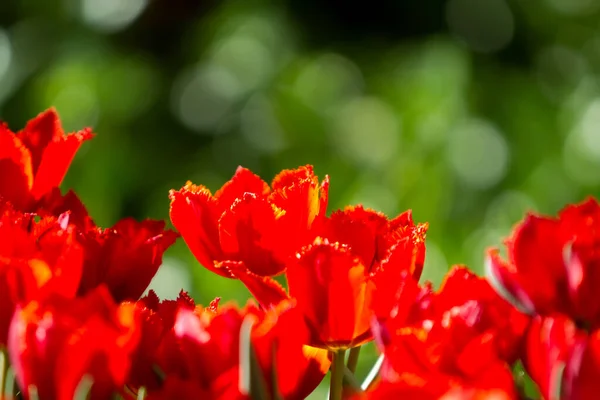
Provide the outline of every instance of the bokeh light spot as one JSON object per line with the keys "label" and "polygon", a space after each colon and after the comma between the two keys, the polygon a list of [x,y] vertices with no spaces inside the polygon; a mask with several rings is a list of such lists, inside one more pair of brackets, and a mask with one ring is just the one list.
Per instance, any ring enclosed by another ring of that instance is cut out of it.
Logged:
{"label": "bokeh light spot", "polygon": [[0,81],[8,71],[11,64],[12,55],[11,44],[8,36],[4,30],[0,29]]}
{"label": "bokeh light spot", "polygon": [[225,69],[235,76],[239,84],[247,91],[252,90],[264,82],[271,76],[273,69],[273,62],[271,53],[265,45],[258,40],[252,37],[244,37],[235,35],[225,40],[218,45],[211,56],[212,63]]}
{"label": "bokeh light spot", "polygon": [[374,166],[383,166],[397,153],[400,140],[400,124],[392,108],[380,99],[372,97],[366,97],[350,100],[342,106],[334,117],[331,133],[334,147],[343,155],[361,165]]}
{"label": "bokeh light spot", "polygon": [[[595,147],[597,138],[589,137],[593,135],[591,131],[585,134],[585,129],[591,130],[592,126],[589,125],[597,118],[595,107],[593,103],[584,114],[581,124],[573,129],[566,138],[563,150],[563,161],[568,177],[578,184],[584,186],[591,186],[600,184],[600,156],[596,153],[597,149],[590,148],[590,143]],[[597,124],[596,126],[596,135],[597,133]]]}
{"label": "bokeh light spot", "polygon": [[480,119],[472,119],[455,127],[449,138],[448,156],[450,164],[458,178],[466,184],[474,188],[483,189],[496,185],[504,176],[507,169],[509,157],[509,150],[505,139],[498,129],[488,122]]}
{"label": "bokeh light spot", "polygon": [[274,153],[282,150],[286,145],[284,133],[280,124],[274,112],[274,110],[269,98],[261,94],[257,94],[250,99],[240,113],[240,126],[242,135],[245,137],[246,141],[258,150],[267,153]]}
{"label": "bokeh light spot", "polygon": [[113,32],[121,30],[125,28],[137,18],[143,11],[147,4],[147,0],[81,0],[81,13],[85,22],[97,29],[106,32]]}
{"label": "bokeh light spot", "polygon": [[586,151],[591,156],[600,159],[600,97],[591,102],[584,113],[580,123],[580,132],[583,143],[582,149]]}
{"label": "bokeh light spot", "polygon": [[100,111],[96,95],[88,86],[82,85],[71,85],[65,87],[58,92],[52,103],[60,113],[64,128],[68,131],[74,131],[79,129],[83,126],[96,126],[100,113]]}
{"label": "bokeh light spot", "polygon": [[364,84],[363,77],[359,68],[353,62],[342,56],[337,54],[330,53],[322,55],[306,64],[300,71],[293,85],[293,90],[296,96],[308,106],[319,112],[325,113],[329,112],[343,101],[360,95]]}
{"label": "bokeh light spot", "polygon": [[172,98],[172,108],[183,124],[195,131],[213,134],[217,132],[214,128],[219,124],[228,113],[243,91],[237,79],[227,70],[210,64],[190,71],[184,71],[173,85]]}
{"label": "bokeh light spot", "polygon": [[557,11],[569,15],[583,15],[592,13],[600,8],[600,3],[596,0],[546,0],[546,3]]}

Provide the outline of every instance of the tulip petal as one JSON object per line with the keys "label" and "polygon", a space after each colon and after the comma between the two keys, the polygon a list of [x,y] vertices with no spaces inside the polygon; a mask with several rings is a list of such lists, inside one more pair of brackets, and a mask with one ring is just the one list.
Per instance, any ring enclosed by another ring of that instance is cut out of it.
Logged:
{"label": "tulip petal", "polygon": [[272,199],[274,204],[280,208],[286,210],[287,214],[293,215],[295,221],[298,229],[305,230],[309,228],[317,216],[320,212],[321,200],[320,189],[318,179],[314,174],[313,167],[309,165],[293,170],[284,170],[275,177],[272,183],[273,192]]}
{"label": "tulip petal", "polygon": [[63,196],[59,188],[54,188],[38,202],[38,214],[43,215],[47,215],[58,216],[62,214],[69,214],[69,223],[75,225],[79,229],[86,231],[95,227],[93,220],[91,219],[85,206],[81,200],[74,191],[70,190]]}
{"label": "tulip petal", "polygon": [[31,192],[33,197],[38,199],[60,185],[75,155],[84,141],[90,140],[93,136],[90,129],[86,129],[79,132],[60,137],[48,143],[41,156],[37,170],[34,163],[35,179]]}
{"label": "tulip petal", "polygon": [[17,208],[26,208],[30,199],[29,191],[33,185],[33,173],[31,165],[31,156],[29,152],[17,136],[10,131],[5,125],[0,124],[0,172],[0,199],[8,200]]}
{"label": "tulip petal", "polygon": [[307,165],[293,170],[284,170],[276,176],[272,183],[273,191],[269,198],[273,205],[286,212],[280,219],[280,231],[285,234],[285,239],[280,242],[279,246],[284,254],[293,254],[301,247],[310,243],[314,237],[311,229],[317,218],[322,218],[326,211],[326,192],[328,183],[324,181],[320,186],[318,179],[314,174],[312,166]]}
{"label": "tulip petal", "polygon": [[295,262],[289,266],[287,274],[290,296],[297,299],[297,307],[304,313],[312,338],[310,345],[333,349],[354,347],[371,339],[370,326],[373,314],[370,308],[374,284],[366,278],[366,270],[360,259],[352,255],[348,249],[339,244],[317,239],[314,244],[306,247],[299,253]]}
{"label": "tulip petal", "polygon": [[50,108],[29,121],[23,130],[19,133],[19,137],[23,143],[30,151],[32,158],[32,164],[33,172],[37,175],[46,147],[54,140],[60,139],[64,134],[58,114],[54,108]]}
{"label": "tulip petal", "polygon": [[[376,289],[374,293],[372,309],[379,320],[386,320],[393,311],[396,316],[401,308],[408,307],[412,307],[419,289],[417,283],[412,277],[410,273],[411,265],[413,259],[410,252],[400,251],[396,251],[394,255],[386,259],[374,273],[369,276]],[[404,313],[408,314],[409,310],[404,310]]]}
{"label": "tulip petal", "polygon": [[289,297],[284,288],[275,280],[267,276],[260,276],[248,270],[242,262],[222,262],[219,266],[226,269],[233,277],[240,280],[264,309],[270,309]]}
{"label": "tulip petal", "polygon": [[79,289],[80,295],[103,283],[107,285],[116,301],[137,300],[147,288],[162,262],[162,256],[165,250],[173,244],[178,236],[174,231],[164,230],[165,225],[163,221],[146,220],[140,223],[129,217],[120,221],[112,228],[105,230],[97,229],[88,233],[83,245],[87,248],[85,269]]}
{"label": "tulip petal", "polygon": [[511,269],[509,265],[502,260],[497,249],[490,249],[485,260],[485,266],[486,276],[490,284],[500,296],[524,313],[532,315],[536,312],[534,302],[529,298],[528,292],[520,286],[518,275]]}
{"label": "tulip petal", "polygon": [[527,371],[538,386],[542,395],[548,399],[558,399],[557,394],[560,394],[563,381],[563,371],[572,354],[573,350],[581,339],[582,333],[578,331],[574,323],[566,317],[559,315],[549,317],[535,317],[527,333],[525,365]]}
{"label": "tulip petal", "polygon": [[278,229],[279,219],[284,211],[275,208],[264,198],[259,197],[251,193],[246,193],[235,201],[228,211],[224,212],[219,221],[219,233],[220,243],[225,259],[234,260],[243,260],[247,268],[254,273],[263,276],[277,275],[285,270],[284,256],[280,255],[281,247],[277,245],[286,239]]}
{"label": "tulip petal", "polygon": [[202,266],[220,275],[228,277],[226,270],[215,268],[214,261],[224,259],[219,242],[219,237],[217,221],[220,216],[216,202],[207,188],[194,185],[189,181],[181,190],[177,191],[172,190],[169,195],[171,201],[170,206],[170,218],[174,226],[178,230],[191,251]]}
{"label": "tulip petal", "polygon": [[93,381],[91,398],[108,398],[125,383],[130,365],[130,356],[137,346],[139,338],[137,311],[132,304],[117,306],[106,289],[101,287],[82,298],[69,299],[59,296],[48,297],[42,302],[35,301],[17,309],[14,315],[9,334],[8,351],[20,387],[36,386],[40,398],[54,398],[65,399],[73,397],[78,386],[84,376],[89,376]]}
{"label": "tulip petal", "polygon": [[577,340],[571,350],[571,355],[566,363],[562,381],[562,389],[561,393],[564,399],[596,399],[598,391],[598,382],[600,378],[600,331],[596,331],[588,337]]}
{"label": "tulip petal", "polygon": [[375,262],[381,259],[381,255],[387,250],[384,234],[388,231],[389,227],[387,217],[381,213],[358,206],[350,206],[341,211],[337,211],[333,213],[327,222],[322,236],[328,238],[330,241],[343,243],[348,245],[353,254],[357,255],[365,266],[369,267]]}
{"label": "tulip petal", "polygon": [[559,220],[528,215],[525,219],[516,229],[511,243],[508,247],[509,258],[517,268],[518,278],[518,284],[528,296],[533,304],[536,311],[541,314],[546,314],[553,311],[567,311],[570,306],[566,272],[564,264],[563,251],[564,245],[560,236]]}
{"label": "tulip petal", "polygon": [[217,202],[219,208],[219,212],[223,212],[231,206],[238,198],[242,198],[246,192],[253,194],[257,197],[261,198],[268,195],[271,191],[268,184],[262,180],[259,176],[254,174],[249,170],[240,166],[237,169],[232,179],[224,184],[222,188],[216,191],[214,196]]}

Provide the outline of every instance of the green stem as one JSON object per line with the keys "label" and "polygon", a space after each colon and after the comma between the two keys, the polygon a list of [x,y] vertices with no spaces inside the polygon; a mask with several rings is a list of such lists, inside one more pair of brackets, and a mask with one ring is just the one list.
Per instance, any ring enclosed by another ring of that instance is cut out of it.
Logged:
{"label": "green stem", "polygon": [[343,383],[345,364],[345,354],[346,350],[339,350],[333,353],[333,359],[331,367],[330,394],[329,400],[341,400],[342,396],[343,387]]}
{"label": "green stem", "polygon": [[346,367],[344,370],[344,385],[352,388],[352,392],[359,393],[364,392],[361,388],[361,384],[360,383],[351,371]]}
{"label": "green stem", "polygon": [[348,369],[353,373],[356,371],[357,366],[361,348],[360,346],[351,349],[349,353],[347,364]]}

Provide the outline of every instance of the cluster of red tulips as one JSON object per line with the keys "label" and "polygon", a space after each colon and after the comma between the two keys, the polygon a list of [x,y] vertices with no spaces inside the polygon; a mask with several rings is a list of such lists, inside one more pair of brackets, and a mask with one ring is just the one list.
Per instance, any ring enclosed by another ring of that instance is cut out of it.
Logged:
{"label": "cluster of red tulips", "polygon": [[[319,181],[310,166],[280,172],[270,185],[243,167],[215,193],[191,183],[170,192],[170,218],[179,234],[167,229],[162,221],[123,219],[110,228],[98,228],[75,193],[64,193],[58,188],[79,146],[93,136],[89,129],[66,135],[54,110],[45,111],[16,133],[0,124],[0,396],[5,399],[304,399],[330,374],[329,399],[525,399],[524,376],[533,381],[544,399],[596,399],[600,374],[600,295],[595,285],[600,282],[600,206],[594,198],[565,208],[557,218],[527,215],[507,241],[505,258],[492,248],[486,256],[487,279],[478,277],[465,266],[452,267],[438,291],[419,280],[424,265],[427,224],[414,223],[409,210],[392,219],[378,212],[355,205],[327,214],[329,177]],[[239,279],[255,298],[242,307],[216,299],[207,306],[198,305],[183,290],[177,299],[162,300],[146,289],[161,263],[163,253],[180,235],[203,267],[227,279]],[[360,382],[355,374],[361,346],[374,340],[381,355],[366,379]]]}

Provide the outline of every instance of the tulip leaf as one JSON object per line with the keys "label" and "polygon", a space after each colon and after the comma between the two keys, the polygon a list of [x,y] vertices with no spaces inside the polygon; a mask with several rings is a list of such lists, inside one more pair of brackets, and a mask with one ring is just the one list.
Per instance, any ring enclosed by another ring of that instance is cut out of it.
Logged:
{"label": "tulip leaf", "polygon": [[525,370],[523,365],[521,361],[517,361],[514,366],[513,370],[514,380],[516,385],[519,392],[520,398],[524,400],[531,399],[537,399],[541,398],[538,387],[532,379]]}
{"label": "tulip leaf", "polygon": [[369,388],[375,380],[379,373],[383,364],[384,360],[384,356],[382,353],[379,357],[363,382],[360,388],[364,391],[368,390]]}
{"label": "tulip leaf", "polygon": [[5,377],[4,392],[5,397],[10,398],[12,398],[14,394],[15,376],[13,368],[9,366],[6,371]]}
{"label": "tulip leaf", "polygon": [[75,390],[73,400],[84,400],[88,399],[91,393],[91,389],[94,382],[92,377],[88,375],[84,375],[81,379]]}
{"label": "tulip leaf", "polygon": [[247,315],[243,321],[240,330],[239,349],[240,353],[239,360],[240,363],[239,368],[240,372],[239,389],[243,395],[249,395],[252,400],[272,400],[266,388],[267,387],[254,350],[251,339],[252,329],[256,319],[253,315]]}
{"label": "tulip leaf", "polygon": [[492,267],[491,261],[488,256],[485,261],[484,267],[485,271],[485,276],[488,282],[498,295],[514,306],[517,309],[523,313],[529,315],[534,315],[535,311],[530,301],[527,305],[521,300],[516,297],[510,292],[505,287],[497,276]]}
{"label": "tulip leaf", "polygon": [[0,393],[3,393],[5,380],[5,377],[8,366],[7,354],[4,348],[3,347],[0,351]]}

